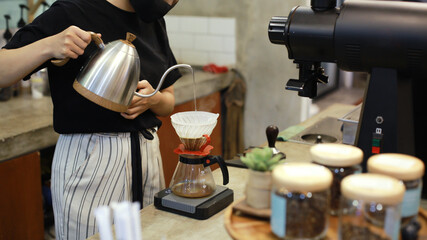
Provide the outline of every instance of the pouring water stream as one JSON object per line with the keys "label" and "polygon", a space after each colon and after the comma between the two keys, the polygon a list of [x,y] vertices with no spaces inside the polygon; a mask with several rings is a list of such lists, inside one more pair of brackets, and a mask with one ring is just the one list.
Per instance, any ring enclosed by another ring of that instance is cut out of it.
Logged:
{"label": "pouring water stream", "polygon": [[193,110],[197,111],[196,95],[196,85],[195,78],[195,74],[193,69],[191,69],[193,80],[193,87],[194,103],[194,107],[195,109]]}

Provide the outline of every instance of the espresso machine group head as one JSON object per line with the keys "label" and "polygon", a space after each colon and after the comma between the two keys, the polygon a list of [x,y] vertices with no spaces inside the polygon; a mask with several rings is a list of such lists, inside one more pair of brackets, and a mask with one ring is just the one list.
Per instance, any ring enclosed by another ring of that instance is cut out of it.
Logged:
{"label": "espresso machine group head", "polygon": [[383,152],[396,152],[410,154],[426,160],[425,140],[426,134],[424,106],[424,92],[426,88],[427,52],[427,3],[392,1],[372,1],[348,0],[336,8],[336,0],[311,0],[311,6],[295,6],[287,17],[273,17],[269,23],[268,32],[271,43],[286,45],[289,59],[293,59],[299,69],[299,80],[291,79],[287,82],[286,89],[298,91],[299,96],[314,98],[318,82],[328,82],[320,66],[321,61],[336,63],[339,69],[356,72],[367,72],[369,77],[361,112],[355,144],[364,151],[365,160],[373,154]]}

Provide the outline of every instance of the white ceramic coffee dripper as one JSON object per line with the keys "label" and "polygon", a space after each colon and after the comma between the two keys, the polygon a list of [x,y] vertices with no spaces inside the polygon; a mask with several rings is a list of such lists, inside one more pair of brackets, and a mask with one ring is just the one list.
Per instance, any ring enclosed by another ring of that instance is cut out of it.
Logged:
{"label": "white ceramic coffee dripper", "polygon": [[[186,150],[195,151],[200,150],[200,147],[206,143],[206,139],[202,136],[206,135],[210,136],[217,123],[217,119],[220,114],[201,111],[188,111],[176,113],[171,116],[171,123],[184,146]],[[189,146],[190,142],[193,142],[192,146]],[[198,144],[194,144],[195,141]]]}

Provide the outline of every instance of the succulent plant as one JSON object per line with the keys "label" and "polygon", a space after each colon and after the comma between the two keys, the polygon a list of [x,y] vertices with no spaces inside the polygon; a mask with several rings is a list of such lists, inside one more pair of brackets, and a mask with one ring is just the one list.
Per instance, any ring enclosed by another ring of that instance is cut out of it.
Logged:
{"label": "succulent plant", "polygon": [[273,154],[273,152],[271,148],[266,146],[267,147],[259,148],[255,148],[248,152],[243,156],[241,158],[242,162],[249,168],[256,171],[260,171],[263,172],[268,171],[272,171],[273,169],[276,165],[284,162],[282,154]]}

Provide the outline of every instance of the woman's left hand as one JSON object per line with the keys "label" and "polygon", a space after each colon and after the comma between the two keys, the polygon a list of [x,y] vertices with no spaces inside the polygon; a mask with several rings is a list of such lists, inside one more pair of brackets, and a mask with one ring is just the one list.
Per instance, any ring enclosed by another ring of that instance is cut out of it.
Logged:
{"label": "woman's left hand", "polygon": [[[160,101],[158,97],[155,96],[159,94],[159,92],[158,92],[153,96],[148,98],[144,97],[133,96],[131,103],[126,112],[121,113],[122,116],[127,119],[134,119],[139,115],[148,110],[151,106],[156,104]],[[150,94],[155,91],[153,87],[151,85],[147,80],[143,80],[138,82],[137,89],[138,89],[138,93],[143,94],[145,95]]]}

